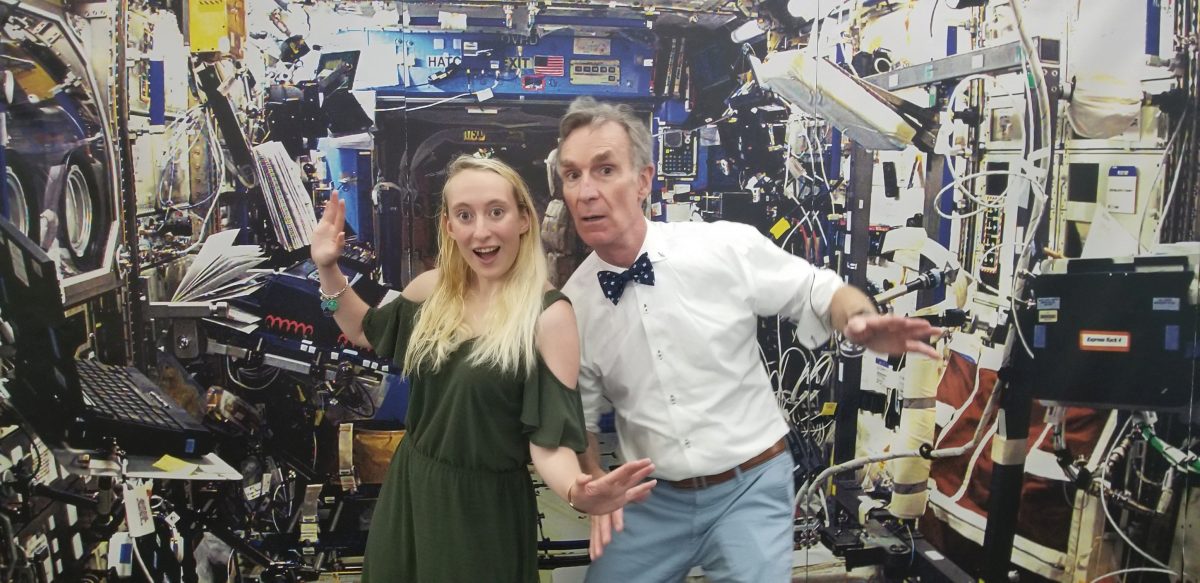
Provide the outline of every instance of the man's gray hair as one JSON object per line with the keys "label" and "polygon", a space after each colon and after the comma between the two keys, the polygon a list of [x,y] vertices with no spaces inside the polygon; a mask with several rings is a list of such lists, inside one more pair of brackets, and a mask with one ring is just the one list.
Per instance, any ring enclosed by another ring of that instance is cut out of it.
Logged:
{"label": "man's gray hair", "polygon": [[[573,101],[560,122],[559,145],[571,134],[579,128],[611,122],[617,123],[626,130],[630,145],[631,162],[637,171],[653,164],[651,151],[652,145],[652,138],[646,123],[638,117],[630,105],[600,102],[590,97],[580,97]],[[557,153],[555,157],[556,167],[560,161]]]}

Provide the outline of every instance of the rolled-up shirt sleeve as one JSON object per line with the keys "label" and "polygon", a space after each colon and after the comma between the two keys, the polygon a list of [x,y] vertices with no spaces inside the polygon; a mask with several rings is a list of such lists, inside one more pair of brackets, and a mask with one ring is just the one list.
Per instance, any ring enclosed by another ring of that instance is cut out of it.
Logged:
{"label": "rolled-up shirt sleeve", "polygon": [[835,272],[815,266],[783,250],[750,226],[737,225],[733,227],[738,264],[742,267],[749,292],[749,299],[755,313],[764,317],[779,315],[792,320],[797,325],[797,337],[801,344],[810,349],[818,347],[829,339],[833,331],[830,313],[831,300],[835,292],[845,284]]}

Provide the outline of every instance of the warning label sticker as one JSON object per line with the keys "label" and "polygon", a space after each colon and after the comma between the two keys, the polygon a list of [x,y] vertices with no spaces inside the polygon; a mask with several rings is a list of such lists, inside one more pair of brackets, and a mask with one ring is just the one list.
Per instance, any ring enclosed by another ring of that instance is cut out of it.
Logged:
{"label": "warning label sticker", "polygon": [[1130,333],[1115,331],[1099,331],[1081,330],[1079,340],[1079,348],[1084,351],[1126,352],[1130,352]]}

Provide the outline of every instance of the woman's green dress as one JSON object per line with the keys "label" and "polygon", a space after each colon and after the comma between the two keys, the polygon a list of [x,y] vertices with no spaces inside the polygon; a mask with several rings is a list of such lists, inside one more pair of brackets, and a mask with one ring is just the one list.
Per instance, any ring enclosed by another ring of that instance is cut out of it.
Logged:
{"label": "woman's green dress", "polygon": [[[363,581],[375,583],[537,582],[535,497],[528,469],[530,442],[549,448],[564,446],[581,453],[587,446],[579,392],[564,386],[539,359],[533,374],[502,374],[496,367],[472,365],[467,361],[473,341],[466,341],[434,374],[426,371],[412,375],[406,435],[394,455],[375,508],[367,543]],[[362,321],[365,335],[378,354],[389,356],[400,366],[420,304],[400,298],[383,307],[370,309]],[[555,289],[545,294],[544,307],[566,297]]]}

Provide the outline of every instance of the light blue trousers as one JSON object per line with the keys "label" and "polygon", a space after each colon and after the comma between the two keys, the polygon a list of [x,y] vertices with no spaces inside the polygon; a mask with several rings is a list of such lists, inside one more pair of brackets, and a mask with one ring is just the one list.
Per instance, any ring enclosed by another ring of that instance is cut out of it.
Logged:
{"label": "light blue trousers", "polygon": [[719,485],[697,490],[678,489],[660,481],[645,503],[627,505],[624,510],[624,531],[613,534],[613,539],[598,560],[592,563],[586,574],[586,583],[678,583],[695,566],[700,566],[709,580],[715,583],[785,583],[791,581],[793,540],[794,496],[791,455],[786,451],[770,460]]}

